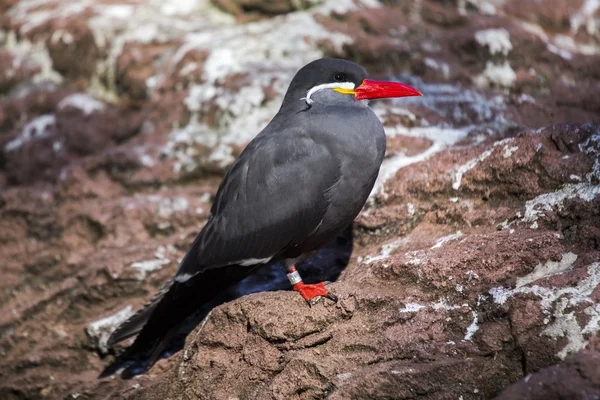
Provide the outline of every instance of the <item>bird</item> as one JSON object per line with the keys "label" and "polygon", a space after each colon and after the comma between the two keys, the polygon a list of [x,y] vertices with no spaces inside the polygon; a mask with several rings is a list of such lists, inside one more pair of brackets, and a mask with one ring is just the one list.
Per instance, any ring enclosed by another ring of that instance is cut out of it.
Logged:
{"label": "bird", "polygon": [[[216,296],[266,263],[280,261],[287,270],[287,276],[293,288],[312,307],[323,297],[335,302],[339,298],[328,290],[326,283],[305,284],[296,266],[345,229],[361,211],[374,185],[385,154],[386,140],[383,124],[368,105],[370,99],[415,96],[422,96],[419,91],[405,83],[369,80],[365,70],[355,62],[334,58],[323,58],[311,62],[300,69],[292,79],[278,112],[262,131],[248,144],[226,173],[215,195],[207,221],[182,260],[174,277],[141,309],[117,328],[108,339],[109,347],[137,334],[135,341],[122,356],[123,360],[144,359],[142,371],[154,364],[185,319],[200,309],[205,309]],[[114,370],[106,369],[101,376],[110,375]]]}

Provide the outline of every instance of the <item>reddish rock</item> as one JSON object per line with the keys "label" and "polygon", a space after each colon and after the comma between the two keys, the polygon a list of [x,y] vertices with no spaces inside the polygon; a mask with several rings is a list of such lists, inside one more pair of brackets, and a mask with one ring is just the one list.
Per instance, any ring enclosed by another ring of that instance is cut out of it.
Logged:
{"label": "reddish rock", "polygon": [[[43,110],[43,114],[32,117],[24,123],[17,123],[8,134],[0,139],[3,150],[5,169],[9,182],[16,184],[30,183],[41,180],[56,182],[66,165],[77,159],[102,151],[109,145],[127,140],[138,132],[141,122],[140,115],[125,109],[117,109],[87,95],[73,94],[69,95],[43,92],[31,94],[23,98],[15,98],[13,103],[4,104],[9,115],[30,115]],[[136,168],[141,164],[137,157],[124,168]]]}
{"label": "reddish rock", "polygon": [[116,72],[115,83],[119,93],[136,100],[140,100],[145,99],[148,95],[147,82],[156,75],[160,64],[167,58],[165,53],[173,48],[173,44],[169,43],[145,44],[137,42],[129,42],[124,46],[123,51],[116,62]]}
{"label": "reddish rock", "polygon": [[[497,5],[496,15],[488,3],[427,0],[420,2],[382,2],[382,6],[323,11],[319,6],[291,15],[302,2],[217,2],[240,20],[263,19],[256,25],[234,25],[213,9],[183,10],[172,2],[150,7],[143,2],[103,0],[82,8],[73,2],[50,1],[14,12],[15,1],[0,5],[2,30],[14,31],[17,41],[0,53],[0,157],[0,398],[217,398],[271,399],[504,398],[550,398],[552,392],[574,399],[598,396],[597,362],[600,238],[600,139],[598,87],[598,54],[581,44],[595,43],[585,22],[572,34],[572,17],[581,11],[581,2],[543,6],[534,1]],[[269,117],[303,52],[315,58],[320,52],[357,60],[377,76],[392,75],[423,90],[424,97],[371,103],[384,122],[389,138],[382,180],[349,236],[340,237],[302,269],[312,278],[331,277],[339,303],[324,302],[310,309],[290,290],[282,268],[267,266],[239,288],[187,337],[183,350],[162,361],[134,381],[95,378],[122,348],[106,350],[90,324],[139,308],[171,276],[208,215],[211,199],[231,158],[244,148],[236,118],[250,125]],[[265,26],[283,33],[264,54],[244,54],[243,48],[204,44],[204,33],[226,34],[232,43],[251,43]],[[515,73],[514,84],[496,90],[473,87],[489,64],[508,64]],[[500,53],[476,40],[477,31],[505,28],[512,48]],[[315,40],[311,18],[325,29],[345,36],[322,35]],[[287,34],[303,38],[300,54],[292,52]],[[105,34],[111,43],[96,42],[97,26],[116,29]],[[251,93],[252,108],[237,94]]]}
{"label": "reddish rock", "polygon": [[[9,51],[0,50],[0,93],[7,93],[15,84],[31,76],[38,71],[27,68],[14,68],[15,58]],[[0,114],[0,126],[3,124],[5,117]]]}
{"label": "reddish rock", "polygon": [[[81,15],[76,15],[69,18],[53,20],[50,26],[42,28],[44,33],[51,32],[53,33],[46,38],[46,43],[52,63],[54,69],[66,78],[73,82],[79,88],[85,90],[92,75],[96,73],[97,63],[103,55],[101,49],[96,45],[94,36],[88,24],[88,21]],[[77,59],[77,63],[72,61]]]}
{"label": "reddish rock", "polygon": [[496,399],[500,400],[519,399],[540,400],[568,399],[593,399],[600,396],[600,378],[599,371],[600,355],[597,351],[586,350],[568,358],[560,364],[547,368],[528,376],[504,390]]}
{"label": "reddish rock", "polygon": [[213,0],[210,2],[224,11],[232,14],[242,21],[246,21],[283,14],[289,13],[293,11],[305,9],[313,5],[316,1],[306,0],[301,0],[297,1],[291,0],[271,0],[267,1],[247,0]]}
{"label": "reddish rock", "polygon": [[524,1],[510,0],[503,5],[503,9],[507,12],[521,19],[537,23],[553,31],[558,31],[567,32],[571,26],[570,19],[576,12],[580,10],[585,2],[584,0],[578,0],[566,2],[554,0],[555,1],[527,0]]}

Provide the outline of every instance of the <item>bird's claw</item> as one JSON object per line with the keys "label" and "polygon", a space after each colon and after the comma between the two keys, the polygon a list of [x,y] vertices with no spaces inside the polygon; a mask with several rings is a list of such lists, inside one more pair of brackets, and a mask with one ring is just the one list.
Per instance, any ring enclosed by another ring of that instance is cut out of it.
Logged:
{"label": "bird's claw", "polygon": [[310,308],[311,307],[318,303],[321,297],[325,297],[335,302],[339,301],[338,300],[338,296],[328,291],[325,285],[327,283],[323,282],[315,284],[305,284],[301,282],[294,285],[293,289],[298,292],[306,301]]}
{"label": "bird's claw", "polygon": [[326,296],[324,296],[336,303],[338,302],[338,296],[330,292],[328,292]]}
{"label": "bird's claw", "polygon": [[317,296],[317,297],[310,299],[305,299],[306,302],[310,309],[311,308],[315,305],[320,301],[321,297],[322,296]]}

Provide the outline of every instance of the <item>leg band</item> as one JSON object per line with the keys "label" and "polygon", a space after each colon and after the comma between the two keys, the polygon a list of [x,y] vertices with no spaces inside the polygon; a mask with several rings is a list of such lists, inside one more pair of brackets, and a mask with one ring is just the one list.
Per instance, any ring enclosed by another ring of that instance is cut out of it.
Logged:
{"label": "leg band", "polygon": [[292,286],[302,282],[302,279],[298,271],[295,270],[287,274],[288,279]]}

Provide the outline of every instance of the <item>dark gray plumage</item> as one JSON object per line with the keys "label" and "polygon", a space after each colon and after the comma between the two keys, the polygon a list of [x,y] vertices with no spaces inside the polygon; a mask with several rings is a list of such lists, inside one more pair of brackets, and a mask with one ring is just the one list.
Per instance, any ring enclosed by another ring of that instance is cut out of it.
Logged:
{"label": "dark gray plumage", "polygon": [[[148,305],[115,331],[108,342],[112,344],[141,332],[126,354],[143,353],[151,365],[159,355],[173,329],[192,313],[226,287],[248,275],[256,266],[267,261],[284,260],[286,267],[291,267],[307,257],[346,228],[361,210],[375,182],[385,151],[386,142],[382,124],[365,102],[357,99],[353,90],[365,82],[366,73],[360,66],[348,61],[336,59],[321,59],[308,64],[299,71],[292,81],[279,111],[265,129],[251,141],[227,173],[218,190],[207,222],[183,260],[175,277]],[[337,91],[327,85],[343,88]]]}

